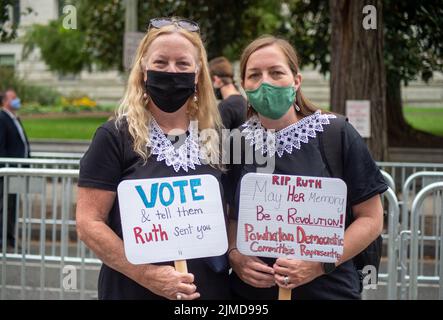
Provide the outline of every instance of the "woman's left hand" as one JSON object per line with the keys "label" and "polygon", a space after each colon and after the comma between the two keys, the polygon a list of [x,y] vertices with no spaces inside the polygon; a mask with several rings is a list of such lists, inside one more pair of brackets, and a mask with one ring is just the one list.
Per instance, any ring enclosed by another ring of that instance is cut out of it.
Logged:
{"label": "woman's left hand", "polygon": [[[276,282],[280,287],[288,289],[293,289],[297,287],[310,282],[323,274],[322,266],[320,262],[316,262],[297,260],[294,259],[278,258],[273,266],[275,273],[274,277],[275,277]],[[287,280],[288,284],[285,284],[285,276],[288,276]]]}

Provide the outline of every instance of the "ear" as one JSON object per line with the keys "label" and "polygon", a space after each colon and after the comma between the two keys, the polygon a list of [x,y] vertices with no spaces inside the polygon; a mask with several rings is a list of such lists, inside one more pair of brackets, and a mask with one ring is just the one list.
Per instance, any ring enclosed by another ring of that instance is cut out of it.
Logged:
{"label": "ear", "polygon": [[301,73],[299,73],[294,76],[294,86],[296,91],[300,88],[302,81],[302,77]]}
{"label": "ear", "polygon": [[147,78],[147,73],[148,69],[149,68],[145,67],[143,73],[143,80],[146,84]]}
{"label": "ear", "polygon": [[195,84],[199,83],[198,82],[199,76],[200,76],[201,68],[201,63],[198,63],[196,69],[195,74],[196,72],[195,80]]}

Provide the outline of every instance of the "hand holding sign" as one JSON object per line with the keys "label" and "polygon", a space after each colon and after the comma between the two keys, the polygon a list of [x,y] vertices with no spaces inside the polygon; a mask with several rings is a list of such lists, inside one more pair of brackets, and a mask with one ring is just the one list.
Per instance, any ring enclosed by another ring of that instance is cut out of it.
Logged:
{"label": "hand holding sign", "polygon": [[[247,255],[277,258],[286,258],[324,262],[335,262],[339,260],[343,252],[344,220],[346,209],[346,195],[347,191],[345,183],[341,179],[262,174],[249,173],[244,176],[241,183],[241,187],[237,239],[237,246],[240,252]],[[284,278],[279,280],[284,282]]]}
{"label": "hand holding sign", "polygon": [[199,298],[200,294],[198,288],[193,284],[194,280],[194,275],[190,273],[183,273],[168,265],[150,265],[148,264],[139,266],[140,273],[137,279],[137,282],[144,287],[148,289],[155,294],[171,300],[177,300],[177,296],[180,295],[181,300],[191,300]]}

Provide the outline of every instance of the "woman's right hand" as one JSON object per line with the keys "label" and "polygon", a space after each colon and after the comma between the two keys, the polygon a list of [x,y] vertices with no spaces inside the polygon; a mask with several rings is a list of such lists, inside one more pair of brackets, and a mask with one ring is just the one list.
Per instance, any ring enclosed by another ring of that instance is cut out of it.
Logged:
{"label": "woman's right hand", "polygon": [[241,280],[250,285],[259,288],[269,288],[275,285],[274,271],[272,267],[268,266],[267,264],[257,257],[252,256],[248,256],[241,254],[237,249],[231,251],[229,255],[229,259],[233,270],[240,278]]}
{"label": "woman's right hand", "polygon": [[194,275],[190,273],[181,273],[176,271],[174,267],[170,266],[163,266],[145,265],[141,267],[137,282],[141,285],[156,294],[171,300],[175,300],[179,299],[184,300],[193,300],[199,298],[200,294],[196,291],[197,287],[194,283]]}

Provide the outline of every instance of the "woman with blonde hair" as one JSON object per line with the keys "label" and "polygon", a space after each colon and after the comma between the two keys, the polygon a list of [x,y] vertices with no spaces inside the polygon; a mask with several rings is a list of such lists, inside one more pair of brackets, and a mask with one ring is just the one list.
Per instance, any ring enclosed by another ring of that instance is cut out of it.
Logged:
{"label": "woman with blonde hair", "polygon": [[115,120],[109,121],[98,129],[88,150],[81,161],[77,208],[77,228],[79,236],[96,254],[104,263],[100,273],[98,287],[99,299],[179,299],[188,300],[200,298],[205,299],[220,299],[228,297],[227,280],[228,272],[226,265],[225,256],[217,257],[218,263],[214,264],[212,259],[188,259],[188,268],[191,273],[180,273],[175,270],[172,262],[140,265],[132,265],[125,257],[119,208],[116,193],[117,186],[122,180],[205,174],[214,175],[219,181],[222,170],[218,167],[219,147],[217,139],[199,139],[199,134],[205,129],[220,131],[221,125],[207,65],[207,57],[199,32],[198,24],[189,20],[177,18],[155,18],[150,21],[149,29],[139,45],[129,78],[126,91]]}

